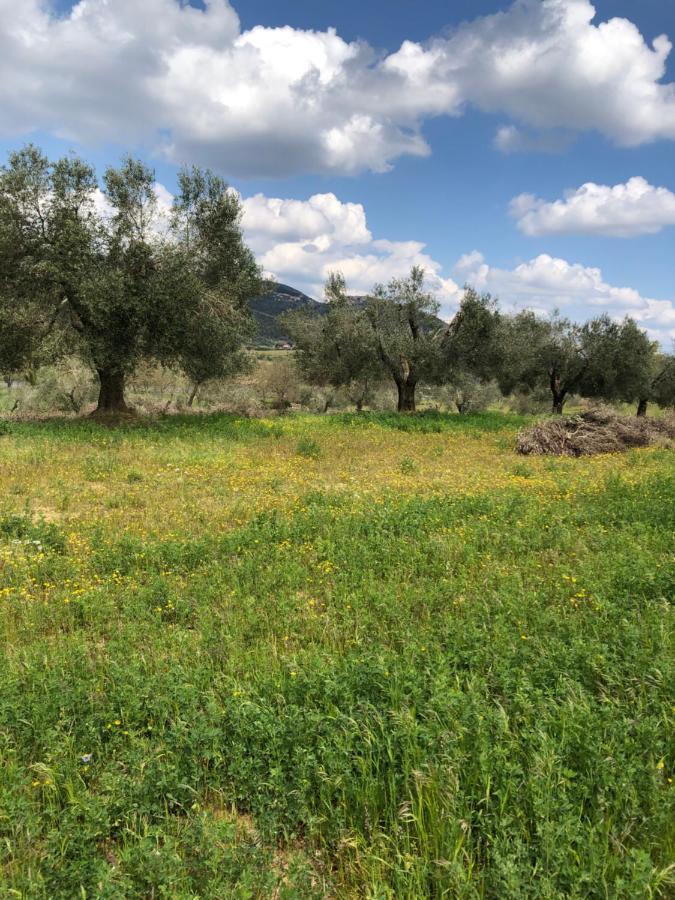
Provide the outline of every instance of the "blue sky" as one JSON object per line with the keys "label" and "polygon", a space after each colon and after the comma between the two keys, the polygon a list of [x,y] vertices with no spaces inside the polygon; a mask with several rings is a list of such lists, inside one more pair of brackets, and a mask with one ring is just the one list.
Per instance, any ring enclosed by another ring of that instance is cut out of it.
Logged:
{"label": "blue sky", "polygon": [[192,11],[174,0],[57,2],[0,0],[0,149],[4,154],[30,138],[55,155],[72,147],[102,169],[129,149],[155,166],[158,180],[170,193],[181,161],[216,167],[244,196],[246,233],[266,270],[316,295],[328,269],[340,267],[358,292],[421,261],[448,314],[465,279],[500,296],[506,306],[561,310],[579,319],[607,310],[616,317],[631,313],[666,346],[675,335],[673,240],[675,233],[675,58],[663,34],[675,40],[675,0],[459,0],[417,3],[406,0],[257,0],[194,2]]}

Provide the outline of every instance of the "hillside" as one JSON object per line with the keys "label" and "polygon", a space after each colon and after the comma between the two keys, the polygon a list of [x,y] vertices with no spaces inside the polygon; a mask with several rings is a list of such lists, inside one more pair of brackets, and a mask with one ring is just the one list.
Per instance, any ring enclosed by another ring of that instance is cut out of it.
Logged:
{"label": "hillside", "polygon": [[281,325],[279,317],[284,313],[297,310],[310,310],[318,314],[323,314],[326,310],[326,305],[312,298],[300,291],[285,284],[277,283],[273,291],[250,300],[250,307],[257,324],[257,328],[254,343],[259,346],[272,346],[276,343],[288,340],[288,335]]}
{"label": "hillside", "polygon": [[[257,324],[257,328],[253,342],[257,346],[273,346],[277,343],[289,340],[289,336],[281,324],[280,317],[284,313],[297,310],[308,310],[322,316],[327,310],[326,304],[310,297],[301,291],[283,283],[277,283],[272,291],[251,300],[249,305]],[[432,328],[441,327],[445,324],[439,317],[430,317],[429,324]],[[366,296],[353,296],[352,298],[358,305],[366,301]]]}

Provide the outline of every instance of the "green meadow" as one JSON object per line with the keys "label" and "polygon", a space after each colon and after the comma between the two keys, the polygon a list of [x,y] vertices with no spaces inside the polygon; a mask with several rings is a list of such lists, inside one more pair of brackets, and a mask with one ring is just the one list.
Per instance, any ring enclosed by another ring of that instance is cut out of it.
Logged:
{"label": "green meadow", "polygon": [[584,459],[522,458],[513,451],[517,430],[530,419],[501,413],[401,416],[374,414],[247,419],[221,415],[131,421],[113,428],[84,419],[0,424],[0,896],[24,898],[510,898],[666,898],[674,889],[672,596],[674,592],[675,468],[673,451],[655,448]]}

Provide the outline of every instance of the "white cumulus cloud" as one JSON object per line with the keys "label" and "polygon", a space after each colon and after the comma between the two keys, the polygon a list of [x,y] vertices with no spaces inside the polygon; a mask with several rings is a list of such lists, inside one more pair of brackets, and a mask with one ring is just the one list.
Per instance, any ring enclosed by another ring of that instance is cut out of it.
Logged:
{"label": "white cumulus cloud", "polygon": [[412,265],[420,265],[426,270],[429,287],[438,294],[443,316],[449,317],[457,307],[465,283],[497,296],[505,311],[530,308],[544,315],[556,309],[580,322],[606,311],[618,320],[629,314],[666,347],[675,336],[675,304],[668,300],[645,297],[636,288],[613,285],[605,280],[600,269],[543,254],[510,268],[493,267],[479,250],[468,251],[458,259],[450,273],[446,273],[442,264],[428,253],[423,243],[416,241],[395,241],[372,236],[362,204],[342,203],[334,194],[315,195],[306,200],[272,198],[259,194],[244,200],[243,230],[267,273],[318,298],[322,296],[323,283],[331,270],[341,270],[352,293],[367,293],[374,284],[407,274]]}
{"label": "white cumulus cloud", "polygon": [[280,281],[290,283],[315,297],[321,297],[324,283],[330,271],[339,270],[345,275],[351,293],[366,293],[377,283],[408,274],[412,265],[424,266],[429,285],[446,305],[454,303],[459,295],[458,285],[450,278],[443,277],[441,264],[426,253],[424,244],[417,241],[394,241],[374,238],[367,225],[365,210],[361,204],[341,202],[333,193],[313,195],[307,200],[273,198],[258,194],[243,200],[243,226],[246,238],[256,253],[266,272]]}
{"label": "white cumulus cloud", "polygon": [[366,169],[384,172],[398,156],[430,153],[421,129],[426,119],[440,115],[460,116],[468,104],[512,120],[501,127],[495,142],[503,149],[556,149],[575,132],[594,129],[622,146],[675,137],[675,84],[662,82],[671,45],[665,34],[648,43],[634,24],[622,17],[598,23],[590,0],[516,0],[503,12],[477,18],[425,43],[406,41],[393,54],[379,54],[362,42],[347,42],[333,29],[318,31],[257,26],[242,32],[235,9],[225,0],[206,0],[203,9],[175,0],[82,0],[60,16],[47,0],[0,0],[0,133],[19,136],[40,129],[84,143],[108,140],[148,146],[174,160],[211,165],[230,175],[284,175],[311,171],[350,174]]}
{"label": "white cumulus cloud", "polygon": [[465,282],[499,297],[502,307],[508,310],[532,309],[543,315],[557,309],[563,314],[582,322],[605,311],[617,320],[630,315],[655,339],[667,348],[675,337],[675,305],[672,301],[645,297],[632,287],[615,286],[605,281],[601,269],[542,254],[511,269],[490,266],[481,253],[476,251],[461,258],[454,271]]}
{"label": "white cumulus cloud", "polygon": [[625,183],[609,186],[589,182],[574,190],[567,191],[562,199],[549,202],[529,194],[521,194],[511,201],[510,210],[522,232],[531,236],[565,233],[595,234],[622,237],[656,233],[666,226],[675,224],[675,193],[664,187],[655,187],[642,177],[632,177]]}
{"label": "white cumulus cloud", "polygon": [[337,241],[348,244],[360,245],[372,241],[372,236],[366,225],[365,210],[361,204],[341,202],[333,193],[317,194],[304,201],[293,199],[271,198],[259,193],[243,200],[244,220],[248,240],[254,248],[269,249],[270,240],[300,241],[318,240],[330,243]]}

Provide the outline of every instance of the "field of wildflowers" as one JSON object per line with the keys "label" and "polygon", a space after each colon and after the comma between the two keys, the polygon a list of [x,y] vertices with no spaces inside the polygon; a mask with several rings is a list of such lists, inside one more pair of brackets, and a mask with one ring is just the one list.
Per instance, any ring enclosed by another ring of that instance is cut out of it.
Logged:
{"label": "field of wildflowers", "polygon": [[229,416],[171,417],[110,428],[85,420],[11,423],[0,436],[0,896],[34,898],[118,897],[627,898],[667,896],[673,888],[672,596],[674,592],[675,456],[659,448],[578,460],[517,457],[512,447],[525,417],[485,412],[473,415],[302,415],[256,420]]}

